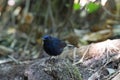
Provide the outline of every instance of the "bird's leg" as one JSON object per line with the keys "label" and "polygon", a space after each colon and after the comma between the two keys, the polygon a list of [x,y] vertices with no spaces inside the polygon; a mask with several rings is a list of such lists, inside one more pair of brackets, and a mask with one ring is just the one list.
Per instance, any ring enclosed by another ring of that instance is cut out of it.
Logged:
{"label": "bird's leg", "polygon": [[53,62],[53,56],[51,56],[44,62],[49,63]]}
{"label": "bird's leg", "polygon": [[58,56],[50,56],[46,61],[47,63],[51,63],[52,64],[56,62],[57,61],[58,61],[57,57],[58,59]]}
{"label": "bird's leg", "polygon": [[54,60],[58,57],[56,56],[51,56],[50,59],[52,60]]}
{"label": "bird's leg", "polygon": [[50,56],[48,60],[51,61],[49,60],[55,59],[55,56]]}

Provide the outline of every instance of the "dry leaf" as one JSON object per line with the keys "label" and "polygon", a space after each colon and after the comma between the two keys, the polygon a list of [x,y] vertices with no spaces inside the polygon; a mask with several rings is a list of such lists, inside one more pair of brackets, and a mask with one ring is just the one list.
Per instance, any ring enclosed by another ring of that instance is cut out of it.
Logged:
{"label": "dry leaf", "polygon": [[84,40],[92,42],[96,42],[105,40],[111,37],[113,32],[109,29],[105,29],[107,30],[102,30],[97,32],[91,33],[88,34],[83,37],[83,41]]}

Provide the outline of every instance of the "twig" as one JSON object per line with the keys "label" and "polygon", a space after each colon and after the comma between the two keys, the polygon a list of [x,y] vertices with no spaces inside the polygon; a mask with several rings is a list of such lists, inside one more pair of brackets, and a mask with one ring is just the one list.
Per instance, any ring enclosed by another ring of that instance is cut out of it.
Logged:
{"label": "twig", "polygon": [[9,58],[17,64],[21,64],[22,63],[13,57],[9,55],[8,56]]}
{"label": "twig", "polygon": [[26,0],[25,8],[24,11],[22,20],[23,22],[26,15],[28,12],[30,4],[30,0]]}
{"label": "twig", "polygon": [[48,8],[46,12],[45,17],[44,23],[45,27],[47,26],[47,22],[49,14],[48,12],[49,8]]}
{"label": "twig", "polygon": [[52,28],[53,26],[52,30],[53,28],[53,33],[57,32],[56,31],[56,25],[55,20],[53,16],[53,12],[51,6],[51,0],[47,0],[48,2],[48,9],[50,17],[52,22]]}
{"label": "twig", "polygon": [[102,6],[104,7],[102,7],[105,12],[109,15],[113,17],[117,17],[116,18],[120,17],[119,15],[115,15],[110,12],[110,11],[105,8],[107,7]]}
{"label": "twig", "polygon": [[85,57],[88,52],[89,49],[92,44],[90,45],[89,45],[83,54],[82,58],[77,62],[72,65],[75,65],[81,63],[82,63]]}
{"label": "twig", "polygon": [[14,52],[13,50],[2,45],[0,45],[0,54],[4,54],[3,55]]}
{"label": "twig", "polygon": [[77,48],[75,46],[73,54],[73,64],[75,64],[75,61]]}
{"label": "twig", "polygon": [[14,60],[8,59],[4,59],[6,60],[0,60],[0,64],[9,63],[7,62],[12,62]]}
{"label": "twig", "polygon": [[27,39],[24,49],[24,51],[27,49],[29,44],[32,33],[33,30],[32,29]]}
{"label": "twig", "polygon": [[14,39],[10,46],[11,48],[15,48],[14,47],[17,42],[17,41],[18,40]]}
{"label": "twig", "polygon": [[120,70],[117,70],[114,74],[107,77],[106,80],[112,80],[112,78],[113,78],[118,74],[120,73]]}
{"label": "twig", "polygon": [[29,8],[30,4],[30,0],[26,0],[25,8],[24,13],[24,14],[28,13]]}

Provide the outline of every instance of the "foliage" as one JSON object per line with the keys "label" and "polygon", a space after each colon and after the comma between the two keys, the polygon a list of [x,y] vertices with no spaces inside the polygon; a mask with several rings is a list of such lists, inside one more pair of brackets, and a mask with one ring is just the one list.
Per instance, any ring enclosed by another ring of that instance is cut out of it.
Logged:
{"label": "foliage", "polygon": [[80,4],[76,3],[74,3],[73,8],[75,10],[79,10],[80,8]]}
{"label": "foliage", "polygon": [[88,13],[92,13],[97,11],[100,7],[100,5],[96,3],[91,2],[87,4],[86,7]]}

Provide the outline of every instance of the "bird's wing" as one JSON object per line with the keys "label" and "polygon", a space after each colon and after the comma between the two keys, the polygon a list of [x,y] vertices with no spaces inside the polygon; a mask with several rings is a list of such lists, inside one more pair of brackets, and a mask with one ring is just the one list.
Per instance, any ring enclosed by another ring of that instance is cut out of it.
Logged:
{"label": "bird's wing", "polygon": [[66,43],[56,38],[53,40],[53,46],[54,46],[59,49],[63,49],[66,45]]}

